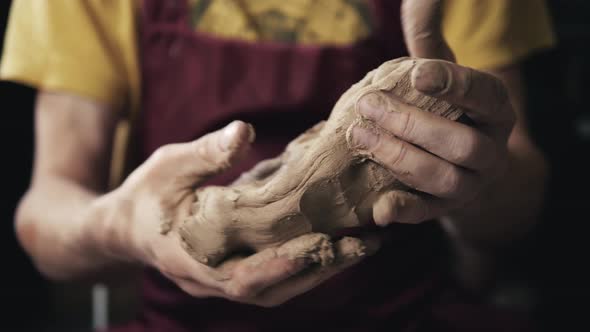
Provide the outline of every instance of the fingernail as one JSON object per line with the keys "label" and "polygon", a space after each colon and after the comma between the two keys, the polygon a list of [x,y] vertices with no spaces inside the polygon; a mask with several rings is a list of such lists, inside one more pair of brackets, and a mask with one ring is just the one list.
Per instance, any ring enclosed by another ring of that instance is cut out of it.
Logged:
{"label": "fingernail", "polygon": [[224,128],[221,136],[221,140],[220,144],[223,151],[231,150],[236,144],[237,139],[239,130],[241,125],[239,121],[234,121],[228,125]]}
{"label": "fingernail", "polygon": [[359,101],[359,111],[361,115],[369,119],[374,121],[378,121],[382,117],[383,113],[384,101],[381,95],[377,93],[369,93],[361,98]]}
{"label": "fingernail", "polygon": [[377,143],[379,138],[376,134],[369,130],[358,126],[355,126],[352,130],[352,140],[356,148],[360,149],[367,150],[371,147],[375,146]]}
{"label": "fingernail", "polygon": [[253,143],[256,137],[256,135],[255,130],[252,124],[249,123],[247,124],[248,128],[248,141],[249,143]]}
{"label": "fingernail", "polygon": [[444,64],[439,61],[430,60],[432,61],[425,61],[418,64],[412,71],[411,78],[412,86],[417,90],[426,94],[439,94],[445,91],[448,85],[449,75],[448,69]]}

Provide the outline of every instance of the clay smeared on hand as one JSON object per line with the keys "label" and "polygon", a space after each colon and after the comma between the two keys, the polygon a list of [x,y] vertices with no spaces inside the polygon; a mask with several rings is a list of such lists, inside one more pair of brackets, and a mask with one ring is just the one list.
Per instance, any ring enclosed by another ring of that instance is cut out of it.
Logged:
{"label": "clay smeared on hand", "polygon": [[[452,120],[459,118],[463,112],[457,107],[446,102],[422,94],[412,87],[411,74],[414,67],[427,60],[407,58],[400,58],[385,63],[369,73],[340,97],[327,121],[321,122],[301,135],[289,144],[272,171],[263,177],[250,181],[239,181],[230,187],[213,186],[197,189],[192,216],[182,224],[179,230],[182,243],[189,254],[201,263],[214,266],[234,251],[246,249],[258,252],[269,247],[276,247],[292,239],[308,233],[334,234],[343,229],[368,225],[373,221],[373,207],[380,202],[379,198],[395,190],[411,190],[395,179],[394,175],[352,142],[351,133],[353,127],[360,126],[381,135],[389,135],[375,124],[363,118],[358,111],[359,99],[371,103],[380,103],[383,108],[394,112],[396,102],[403,102]],[[318,237],[316,250],[309,249],[309,259],[324,265],[332,262],[335,249],[322,237]],[[357,255],[363,255],[363,242],[346,240],[358,247]]]}

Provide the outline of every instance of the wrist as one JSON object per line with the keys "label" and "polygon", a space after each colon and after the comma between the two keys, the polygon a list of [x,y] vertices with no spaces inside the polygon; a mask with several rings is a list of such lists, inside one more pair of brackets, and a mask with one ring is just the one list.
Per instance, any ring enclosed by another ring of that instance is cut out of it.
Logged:
{"label": "wrist", "polygon": [[104,265],[110,265],[136,261],[136,256],[132,254],[131,245],[131,239],[129,238],[127,228],[129,228],[132,218],[129,214],[131,210],[129,201],[124,199],[118,189],[107,194],[97,197],[91,204],[82,218],[82,229],[79,233],[77,247],[82,249],[86,256],[91,257]]}

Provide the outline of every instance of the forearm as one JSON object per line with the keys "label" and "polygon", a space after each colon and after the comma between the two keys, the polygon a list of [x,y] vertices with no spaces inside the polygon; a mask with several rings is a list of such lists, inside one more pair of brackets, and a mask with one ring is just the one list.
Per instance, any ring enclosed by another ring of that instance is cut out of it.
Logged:
{"label": "forearm", "polygon": [[103,272],[118,268],[126,261],[113,247],[115,240],[110,237],[108,224],[116,213],[109,197],[88,190],[73,181],[57,177],[45,177],[42,182],[34,183],[19,205],[16,216],[16,227],[19,241],[41,272],[53,279],[93,279],[105,277]]}

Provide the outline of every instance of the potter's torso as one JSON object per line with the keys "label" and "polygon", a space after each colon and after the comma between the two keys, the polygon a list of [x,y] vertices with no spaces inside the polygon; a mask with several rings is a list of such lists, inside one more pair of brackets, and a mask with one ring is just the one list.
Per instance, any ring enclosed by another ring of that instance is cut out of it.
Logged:
{"label": "potter's torso", "polygon": [[[257,130],[257,138],[251,153],[240,167],[213,179],[210,183],[226,184],[259,161],[280,154],[290,140],[318,122],[326,119],[339,96],[367,73],[386,61],[406,54],[399,19],[399,1],[363,1],[359,0],[309,1],[167,1],[143,0],[141,27],[142,81],[142,110],[139,131],[141,142],[140,151],[142,160],[163,144],[190,141],[237,119],[252,123]],[[144,312],[149,326],[165,327],[171,331],[197,330],[202,331],[232,330],[240,331],[306,328],[323,321],[353,330],[365,331],[371,327],[403,325],[410,317],[403,312],[420,305],[436,291],[435,264],[441,255],[439,231],[430,224],[411,227],[400,225],[391,229],[392,241],[380,253],[354,268],[278,308],[267,309],[233,303],[222,299],[195,299],[184,293],[155,271],[148,270],[144,279]],[[225,13],[226,21],[214,18]]]}

